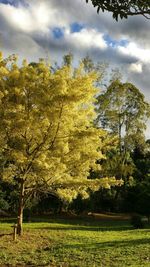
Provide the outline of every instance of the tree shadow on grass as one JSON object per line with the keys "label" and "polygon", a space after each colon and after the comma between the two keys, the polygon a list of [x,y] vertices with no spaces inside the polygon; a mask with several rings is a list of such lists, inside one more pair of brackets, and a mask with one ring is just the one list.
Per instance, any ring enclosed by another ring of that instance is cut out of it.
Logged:
{"label": "tree shadow on grass", "polygon": [[133,230],[133,227],[131,226],[122,227],[120,226],[119,228],[119,226],[115,228],[116,227],[106,227],[108,226],[102,227],[89,227],[85,226],[81,227],[83,226],[65,227],[56,227],[50,226],[48,227],[36,227],[33,229],[44,230],[48,230],[65,231],[75,230],[84,231],[122,231]]}
{"label": "tree shadow on grass", "polygon": [[[53,221],[55,222],[50,222],[50,225],[42,226],[39,225],[34,227],[35,229],[56,230],[61,230],[66,231],[73,230],[92,231],[121,231],[134,230],[133,226],[128,222],[124,222],[120,221],[121,222],[107,221],[101,221],[98,223],[90,222],[86,221],[75,222],[61,221]],[[150,225],[147,225],[141,230],[150,231]],[[56,224],[58,225],[55,225]]]}
{"label": "tree shadow on grass", "polygon": [[5,234],[0,234],[0,238],[2,238],[4,236],[10,236],[14,234],[10,233],[7,233],[9,234],[3,233]]}
{"label": "tree shadow on grass", "polygon": [[122,231],[131,230],[134,228],[128,223],[130,222],[118,221],[107,221],[101,220],[103,221],[85,220],[56,220],[58,219],[50,221],[49,220],[50,225],[40,226],[40,222],[39,221],[39,225],[35,226],[34,229],[38,229],[53,230],[61,230],[65,231],[70,230],[74,230],[93,231]]}
{"label": "tree shadow on grass", "polygon": [[82,250],[94,251],[103,249],[107,250],[107,248],[111,248],[111,247],[115,249],[120,248],[130,247],[134,247],[136,248],[137,246],[150,244],[150,238],[140,238],[142,239],[123,240],[102,242],[91,242],[93,243],[86,242],[82,244],[63,244],[63,249],[65,249],[65,248],[70,250],[73,249],[77,249],[81,251]]}

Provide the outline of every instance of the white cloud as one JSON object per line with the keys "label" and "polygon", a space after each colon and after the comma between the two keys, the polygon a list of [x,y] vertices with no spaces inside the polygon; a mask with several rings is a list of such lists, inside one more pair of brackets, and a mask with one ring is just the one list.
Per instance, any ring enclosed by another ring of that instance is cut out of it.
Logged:
{"label": "white cloud", "polygon": [[143,67],[141,63],[139,62],[135,63],[133,63],[129,66],[129,70],[132,72],[138,73],[142,73],[142,67]]}
{"label": "white cloud", "polygon": [[50,24],[51,18],[51,11],[44,2],[43,2],[36,6],[30,5],[28,8],[23,6],[16,7],[9,5],[0,4],[0,15],[3,16],[7,23],[11,25],[14,29],[19,30],[23,32],[28,32],[28,33],[36,31],[40,31],[44,32],[48,31],[48,28]]}
{"label": "white cloud", "polygon": [[138,46],[139,45],[133,42],[130,42],[127,46],[123,47],[124,46],[119,46],[118,49],[119,52],[125,55],[128,55],[136,57],[142,62],[145,63],[149,63],[150,61],[150,49],[145,49]]}
{"label": "white cloud", "polygon": [[69,29],[68,28],[65,32],[65,36],[64,37],[66,40],[79,47],[79,49],[86,48],[91,48],[92,50],[92,47],[101,49],[105,49],[107,48],[107,44],[104,39],[103,36],[103,34],[99,32],[94,29],[83,29],[79,32],[77,32],[71,33]]}
{"label": "white cloud", "polygon": [[6,20],[9,25],[15,29],[20,31],[29,33],[34,32],[48,32],[50,27],[66,27],[71,23],[75,22],[75,17],[70,14],[70,12],[68,12],[67,8],[62,10],[61,9],[62,3],[56,3],[59,1],[47,0],[41,0],[43,1],[38,0],[34,1],[35,0],[29,0],[31,1],[26,0],[27,3],[28,1],[28,5],[22,6],[24,5],[15,6],[8,4],[4,4],[0,3],[0,16],[1,16]]}

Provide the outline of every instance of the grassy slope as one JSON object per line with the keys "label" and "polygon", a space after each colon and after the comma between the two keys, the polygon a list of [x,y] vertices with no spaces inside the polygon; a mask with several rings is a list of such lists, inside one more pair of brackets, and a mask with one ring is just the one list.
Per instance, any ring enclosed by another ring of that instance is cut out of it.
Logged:
{"label": "grassy slope", "polygon": [[92,219],[87,221],[79,220],[80,221],[71,220],[70,221],[64,220],[49,220],[46,222],[40,222],[24,223],[24,233],[22,237],[18,237],[14,243],[11,235],[2,235],[5,233],[11,233],[12,231],[11,227],[12,223],[0,223],[0,266],[4,266],[1,264],[21,264],[20,266],[26,265],[47,266],[60,266],[65,267],[69,266],[84,267],[82,266],[89,267],[95,266],[100,267],[124,267],[128,266],[137,267],[150,266],[150,229],[135,230],[131,228],[127,222],[115,221],[96,221]]}

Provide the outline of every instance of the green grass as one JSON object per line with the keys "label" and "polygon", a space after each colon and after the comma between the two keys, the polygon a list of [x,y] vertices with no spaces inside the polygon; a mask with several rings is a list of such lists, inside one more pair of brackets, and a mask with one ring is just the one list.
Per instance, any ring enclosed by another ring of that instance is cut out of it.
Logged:
{"label": "green grass", "polygon": [[24,266],[45,266],[56,267],[54,266],[67,267],[73,266],[80,267],[124,267],[128,266],[137,267],[150,266],[150,229],[133,230],[127,221],[100,221],[92,219],[88,220],[54,220],[50,219],[45,222],[40,222],[24,223],[24,232],[22,237],[17,237],[16,241],[12,241],[12,235],[2,235],[12,233],[11,222],[7,222],[1,221],[0,226],[0,266],[4,266],[7,264],[14,266],[20,263],[20,267]]}

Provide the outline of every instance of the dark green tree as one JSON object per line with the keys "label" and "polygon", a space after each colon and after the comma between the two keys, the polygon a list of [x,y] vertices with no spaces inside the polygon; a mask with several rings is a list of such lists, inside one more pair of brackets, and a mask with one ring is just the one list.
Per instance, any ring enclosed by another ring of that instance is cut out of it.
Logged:
{"label": "dark green tree", "polygon": [[[133,84],[129,83],[123,83],[118,79],[112,81],[109,87],[103,93],[98,96],[97,101],[98,99],[97,109],[98,113],[97,122],[98,127],[101,127],[107,130],[112,135],[116,136],[118,140],[117,145],[106,152],[107,158],[108,159],[101,161],[102,169],[102,175],[114,176],[119,179],[124,179],[124,184],[120,189],[114,188],[112,191],[114,198],[113,202],[117,203],[118,207],[121,207],[121,202],[124,202],[124,198],[129,187],[135,185],[136,178],[134,174],[136,169],[136,165],[134,160],[131,156],[132,152],[137,146],[141,148],[143,147],[145,142],[144,131],[146,127],[146,121],[149,116],[149,104],[145,101],[144,96]],[[121,201],[119,206],[118,201]],[[114,195],[114,190],[116,192]]]}
{"label": "dark green tree", "polygon": [[110,85],[104,93],[100,94],[97,98],[98,102],[97,106],[97,110],[98,114],[97,121],[98,126],[99,126],[118,136],[118,147],[120,155],[128,156],[127,155],[131,150],[135,147],[137,143],[141,142],[141,145],[144,141],[144,131],[146,128],[146,122],[150,114],[150,108],[149,104],[145,101],[144,96],[133,84],[129,83],[123,83],[118,79],[113,81],[112,81]]}
{"label": "dark green tree", "polygon": [[[112,13],[114,19],[116,20],[120,17],[121,19],[126,18],[127,20],[128,16],[142,15],[147,18],[149,18],[150,16],[150,1],[148,0],[126,0],[128,1],[120,0],[91,0],[93,6],[97,8],[97,13],[99,13],[99,11],[103,11],[101,12],[107,11]],[[87,4],[89,1],[90,0],[86,0]]]}

